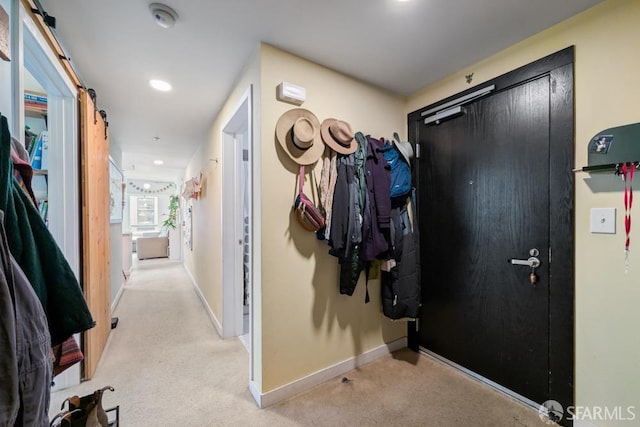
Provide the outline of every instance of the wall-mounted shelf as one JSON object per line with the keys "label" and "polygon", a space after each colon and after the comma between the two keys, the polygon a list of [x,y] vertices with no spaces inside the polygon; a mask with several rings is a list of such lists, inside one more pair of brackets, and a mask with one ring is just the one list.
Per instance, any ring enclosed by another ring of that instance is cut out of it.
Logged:
{"label": "wall-mounted shelf", "polygon": [[[622,173],[621,170],[623,163],[613,163],[611,164],[607,164],[590,166],[586,166],[575,170],[575,171],[588,172],[597,172],[614,171],[618,175]],[[640,161],[635,161],[631,162],[626,162],[627,165],[632,164],[637,168],[635,169],[640,169]]]}
{"label": "wall-mounted shelf", "polygon": [[621,173],[622,165],[627,164],[628,165],[633,164],[636,168],[640,168],[640,123],[610,128],[602,131],[591,138],[588,144],[588,165],[574,170],[584,172],[596,172],[613,171],[617,174]]}
{"label": "wall-mounted shelf", "polygon": [[36,117],[46,116],[47,112],[48,102],[46,93],[38,92],[37,91],[25,90],[24,93],[24,104],[25,114],[30,115]]}
{"label": "wall-mounted shelf", "polygon": [[46,108],[42,108],[29,106],[25,106],[25,115],[38,118],[47,116],[47,110]]}

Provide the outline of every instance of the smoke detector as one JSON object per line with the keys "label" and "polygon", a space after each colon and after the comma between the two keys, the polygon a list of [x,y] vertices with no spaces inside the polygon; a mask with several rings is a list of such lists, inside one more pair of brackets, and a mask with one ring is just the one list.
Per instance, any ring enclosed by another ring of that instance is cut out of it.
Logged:
{"label": "smoke detector", "polygon": [[177,19],[178,15],[173,9],[166,5],[159,3],[153,3],[149,5],[152,16],[154,20],[160,27],[165,28],[170,28],[174,26]]}

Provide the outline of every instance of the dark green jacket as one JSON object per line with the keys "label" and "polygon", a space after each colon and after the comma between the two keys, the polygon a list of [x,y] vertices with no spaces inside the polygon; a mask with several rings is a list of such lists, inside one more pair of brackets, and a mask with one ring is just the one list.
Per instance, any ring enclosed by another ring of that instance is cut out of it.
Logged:
{"label": "dark green jacket", "polygon": [[11,143],[6,117],[0,115],[0,210],[5,211],[5,227],[10,251],[24,272],[34,289],[46,313],[53,346],[61,343],[73,334],[89,329],[95,325],[76,277],[36,208],[13,176],[13,166],[10,153]]}

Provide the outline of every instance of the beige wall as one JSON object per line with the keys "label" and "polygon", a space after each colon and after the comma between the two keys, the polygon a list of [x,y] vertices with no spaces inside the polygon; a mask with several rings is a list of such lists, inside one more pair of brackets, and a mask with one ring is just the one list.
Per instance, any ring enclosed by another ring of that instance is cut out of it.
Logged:
{"label": "beige wall", "polygon": [[[640,411],[640,341],[637,330],[640,320],[640,235],[637,226],[631,242],[630,272],[625,276],[623,251],[624,241],[622,182],[611,173],[590,174],[576,173],[575,198],[576,337],[576,404],[616,407],[633,405]],[[576,117],[575,166],[586,166],[588,141],[598,132],[610,127],[639,122],[640,85],[637,78],[640,62],[637,43],[640,39],[640,0],[610,0],[481,62],[473,65],[419,92],[409,99],[405,112],[410,112],[468,88],[463,76],[473,72],[475,85],[571,45],[576,47],[575,79]],[[598,235],[589,233],[589,216],[591,207],[617,207],[617,235]],[[619,424],[611,421],[597,421],[597,425],[611,426]]]}
{"label": "beige wall", "polygon": [[[314,234],[304,231],[290,214],[295,195],[297,166],[283,154],[274,137],[276,123],[279,117],[293,106],[276,100],[276,87],[283,80],[306,88],[307,100],[303,106],[311,111],[321,120],[332,117],[349,121],[355,130],[378,136],[391,137],[393,132],[404,128],[403,99],[386,93],[321,66],[264,44],[262,51],[262,190],[262,285],[263,393],[271,390],[405,336],[406,322],[392,323],[381,314],[379,281],[369,283],[371,302],[365,306],[363,274],[353,297],[339,295],[337,259],[328,255],[328,246],[316,239]],[[319,181],[321,168],[315,167],[313,174]],[[306,182],[306,192],[311,192],[311,185]]]}

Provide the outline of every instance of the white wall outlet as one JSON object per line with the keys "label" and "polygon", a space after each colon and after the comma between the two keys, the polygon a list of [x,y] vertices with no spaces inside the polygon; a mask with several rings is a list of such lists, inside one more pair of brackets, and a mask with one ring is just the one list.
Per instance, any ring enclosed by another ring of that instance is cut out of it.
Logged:
{"label": "white wall outlet", "polygon": [[608,234],[616,234],[616,208],[591,208],[591,233]]}

